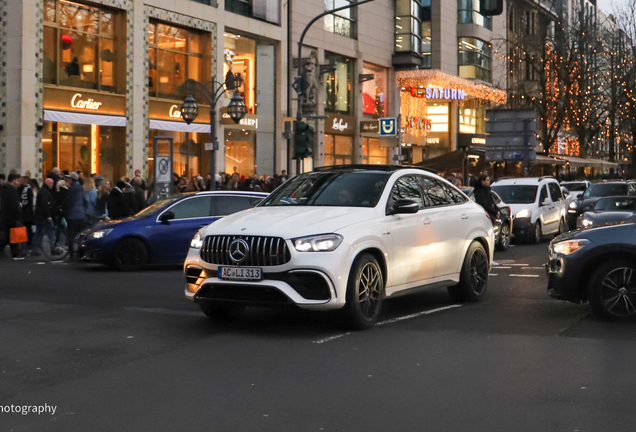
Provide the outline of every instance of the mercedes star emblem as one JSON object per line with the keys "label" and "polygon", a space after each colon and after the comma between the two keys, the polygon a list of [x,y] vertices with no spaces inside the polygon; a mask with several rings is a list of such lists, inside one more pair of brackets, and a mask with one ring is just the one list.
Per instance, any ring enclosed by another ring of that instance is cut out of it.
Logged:
{"label": "mercedes star emblem", "polygon": [[230,258],[234,263],[239,264],[243,262],[247,259],[249,252],[249,245],[245,240],[241,239],[237,239],[230,243],[228,254]]}

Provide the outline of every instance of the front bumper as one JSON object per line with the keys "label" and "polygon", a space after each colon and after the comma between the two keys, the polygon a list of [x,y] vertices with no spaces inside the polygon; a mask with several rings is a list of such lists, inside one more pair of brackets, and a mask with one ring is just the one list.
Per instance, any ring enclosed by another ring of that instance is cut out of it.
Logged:
{"label": "front bumper", "polygon": [[584,293],[585,287],[580,286],[580,276],[584,267],[580,264],[581,260],[577,259],[576,254],[566,256],[551,253],[549,262],[546,265],[546,271],[549,278],[547,292],[550,297],[575,303],[579,303],[586,300]]}
{"label": "front bumper", "polygon": [[522,237],[528,235],[532,228],[531,219],[529,218],[514,218],[513,228],[512,232],[515,237]]}
{"label": "front bumper", "polygon": [[276,266],[262,266],[262,281],[232,281],[218,278],[220,265],[208,263],[202,260],[198,250],[190,249],[184,264],[186,297],[196,302],[208,301],[229,302],[238,302],[249,305],[268,306],[295,305],[304,309],[326,310],[343,308],[345,301],[346,288],[350,266],[348,260],[349,246],[343,243],[333,252],[298,252],[291,249],[291,259],[287,264]]}

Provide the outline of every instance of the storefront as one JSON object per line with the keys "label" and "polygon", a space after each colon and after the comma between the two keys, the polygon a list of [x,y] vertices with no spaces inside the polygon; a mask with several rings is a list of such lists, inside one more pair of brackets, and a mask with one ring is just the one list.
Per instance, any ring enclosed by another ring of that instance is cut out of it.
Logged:
{"label": "storefront", "polygon": [[42,59],[43,77],[42,170],[46,174],[54,167],[70,171],[81,171],[86,174],[98,173],[114,181],[125,174],[126,145],[125,54],[126,15],[124,11],[106,7],[59,0],[45,0],[44,5]]}
{"label": "storefront", "polygon": [[[253,114],[248,114],[236,124],[228,115],[224,107],[221,111],[221,123],[224,127],[225,161],[225,170],[229,173],[237,172],[243,175],[248,176],[256,173],[263,174],[267,172],[258,172],[258,166],[256,162],[256,139],[259,123],[257,117]],[[274,174],[270,172],[269,175]]]}
{"label": "storefront", "polygon": [[434,70],[411,70],[397,72],[397,81],[401,90],[400,95],[402,126],[404,132],[402,136],[402,145],[410,148],[412,153],[411,163],[415,163],[451,152],[462,146],[461,142],[477,137],[482,137],[485,132],[485,113],[488,108],[504,104],[506,100],[506,92]]}
{"label": "storefront", "polygon": [[353,144],[356,133],[356,118],[348,115],[332,114],[327,114],[328,118],[325,121],[324,146],[324,166],[352,164],[354,160]]}
{"label": "storefront", "polygon": [[392,138],[380,138],[379,133],[379,120],[365,120],[360,122],[360,133],[362,140],[362,164],[388,164],[393,163],[390,157],[390,149],[396,144]]}

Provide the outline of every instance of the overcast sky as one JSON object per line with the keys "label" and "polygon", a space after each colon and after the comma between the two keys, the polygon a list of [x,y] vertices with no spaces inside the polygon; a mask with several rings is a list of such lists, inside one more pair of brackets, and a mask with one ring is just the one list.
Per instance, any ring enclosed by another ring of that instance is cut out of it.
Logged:
{"label": "overcast sky", "polygon": [[607,13],[612,13],[613,11],[613,4],[620,5],[627,3],[627,0],[597,0],[597,7]]}

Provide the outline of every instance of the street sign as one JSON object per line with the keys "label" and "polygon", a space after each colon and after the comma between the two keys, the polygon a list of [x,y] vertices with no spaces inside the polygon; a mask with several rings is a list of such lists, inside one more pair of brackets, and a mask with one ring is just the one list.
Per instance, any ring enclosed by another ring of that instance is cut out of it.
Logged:
{"label": "street sign", "polygon": [[380,135],[385,137],[390,136],[397,136],[398,134],[397,121],[397,117],[391,117],[387,118],[379,118],[380,128],[380,132],[379,130]]}
{"label": "street sign", "polygon": [[219,150],[219,148],[218,143],[206,142],[205,145],[205,151]]}
{"label": "street sign", "polygon": [[486,111],[486,132],[490,135],[486,136],[486,160],[490,162],[518,161],[524,163],[524,173],[526,176],[529,162],[536,160],[536,152],[535,148],[537,143],[536,131],[537,127],[537,115],[535,111],[529,110],[517,110],[498,109]]}
{"label": "street sign", "polygon": [[523,135],[509,136],[503,135],[490,135],[486,137],[486,146],[489,147],[530,147],[535,148],[537,141],[536,134],[530,134],[525,139]]}
{"label": "street sign", "polygon": [[394,161],[399,161],[401,162],[407,160],[407,155],[394,155],[393,158]]}
{"label": "street sign", "polygon": [[296,77],[292,85],[292,87],[296,92],[298,94],[302,94],[306,91],[310,84],[309,83],[305,77],[301,76],[297,77]]}

